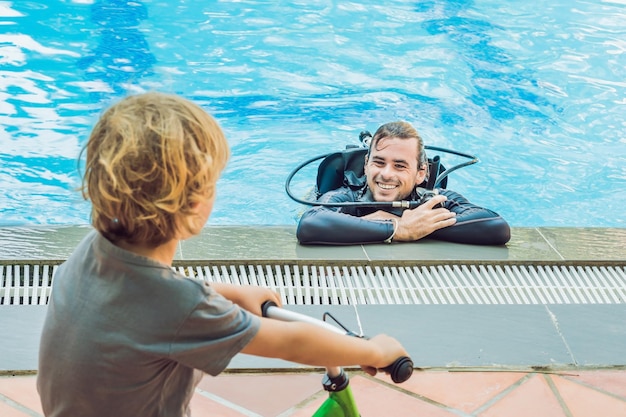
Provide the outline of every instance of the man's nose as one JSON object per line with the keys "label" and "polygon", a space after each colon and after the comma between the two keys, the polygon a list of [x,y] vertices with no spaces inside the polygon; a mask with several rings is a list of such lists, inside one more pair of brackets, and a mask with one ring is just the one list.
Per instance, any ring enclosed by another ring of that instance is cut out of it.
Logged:
{"label": "man's nose", "polygon": [[381,173],[382,176],[387,178],[393,176],[393,173],[394,171],[392,166],[388,164],[387,164],[382,168]]}

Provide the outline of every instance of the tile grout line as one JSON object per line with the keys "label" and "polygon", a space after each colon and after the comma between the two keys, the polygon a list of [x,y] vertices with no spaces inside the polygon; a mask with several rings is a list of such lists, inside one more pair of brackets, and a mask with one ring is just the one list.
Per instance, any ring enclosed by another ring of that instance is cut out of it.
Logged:
{"label": "tile grout line", "polygon": [[373,261],[372,260],[369,255],[366,249],[365,245],[360,245],[361,249],[366,257],[366,260],[369,262]]}
{"label": "tile grout line", "polygon": [[534,373],[527,373],[519,379],[508,387],[503,390],[499,393],[492,397],[483,404],[474,410],[471,415],[474,416],[478,416],[485,411],[493,406],[500,401],[509,394],[515,390],[528,380],[538,375]]}
{"label": "tile grout line", "polygon": [[543,375],[543,376],[554,395],[561,406],[566,416],[567,417],[573,417],[573,416],[570,410],[551,377],[548,375]]}
{"label": "tile grout line", "polygon": [[323,401],[324,401],[328,393],[323,389],[309,396],[303,400],[295,404],[279,414],[275,417],[288,417],[294,414],[293,413],[298,411],[309,404],[313,402],[321,397],[324,397]]}
{"label": "tile grout line", "polygon": [[550,320],[555,328],[558,335],[561,339],[574,365],[578,366],[578,362],[577,362],[573,353],[565,337],[560,328],[558,320],[555,314],[549,309],[548,305],[544,305],[544,307],[547,312],[549,316]]}
{"label": "tile grout line", "polygon": [[445,404],[429,398],[417,392],[411,391],[399,386],[384,381],[366,374],[360,375],[360,376],[374,382],[387,388],[416,399],[429,404],[438,408],[455,414],[461,417],[471,417],[471,415],[463,411]]}
{"label": "tile grout line", "polygon": [[618,400],[626,403],[626,397],[622,396],[606,390],[606,389],[598,387],[586,382],[575,380],[576,376],[566,375],[557,375],[556,376],[566,379],[571,382],[581,386],[597,392],[611,397]]}
{"label": "tile grout line", "polygon": [[225,399],[202,389],[196,387],[195,393],[211,400],[220,404],[221,405],[236,411],[247,417],[263,417],[263,416],[245,408],[239,405]]}
{"label": "tile grout line", "polygon": [[552,244],[544,235],[541,231],[540,228],[535,228],[535,229],[539,234],[542,238],[550,247],[561,259],[562,260],[566,260],[566,259]]}
{"label": "tile grout line", "polygon": [[0,393],[0,402],[4,403],[13,408],[32,417],[43,417],[42,415],[35,411],[19,403],[4,395]]}

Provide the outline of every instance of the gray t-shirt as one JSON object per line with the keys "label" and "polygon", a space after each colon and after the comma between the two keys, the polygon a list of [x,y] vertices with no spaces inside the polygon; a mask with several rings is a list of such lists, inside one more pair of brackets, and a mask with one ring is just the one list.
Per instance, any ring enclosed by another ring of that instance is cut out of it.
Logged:
{"label": "gray t-shirt", "polygon": [[92,417],[144,417],[159,416],[176,417],[189,415],[188,405],[203,371],[215,376],[225,369],[232,358],[246,346],[258,331],[260,319],[216,293],[207,283],[180,275],[167,266],[119,248],[94,231],[85,238],[66,262],[57,270],[41,339],[37,385],[45,416]]}

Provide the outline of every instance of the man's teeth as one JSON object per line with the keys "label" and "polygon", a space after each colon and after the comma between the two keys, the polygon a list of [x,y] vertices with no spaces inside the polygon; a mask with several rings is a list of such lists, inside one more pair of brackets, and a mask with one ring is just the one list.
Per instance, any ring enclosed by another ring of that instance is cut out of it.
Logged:
{"label": "man's teeth", "polygon": [[396,185],[394,185],[378,183],[378,186],[383,189],[385,189],[387,190],[396,188]]}

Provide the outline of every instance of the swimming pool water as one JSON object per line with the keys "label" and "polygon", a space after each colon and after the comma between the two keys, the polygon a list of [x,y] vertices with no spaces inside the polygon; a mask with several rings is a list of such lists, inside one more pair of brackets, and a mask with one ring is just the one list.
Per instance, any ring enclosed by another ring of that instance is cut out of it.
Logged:
{"label": "swimming pool water", "polygon": [[[75,189],[79,185],[76,158],[101,110],[127,94],[155,90],[180,94],[197,102],[216,117],[228,135],[233,155],[220,181],[211,225],[293,225],[305,207],[290,200],[284,190],[284,181],[295,165],[309,157],[357,144],[360,130],[374,131],[381,123],[404,118],[414,124],[429,144],[477,154],[481,162],[453,173],[448,186],[475,202],[498,211],[514,226],[626,227],[626,0],[501,2],[493,0],[377,1],[178,1],[76,0],[24,1],[0,1],[0,226],[88,224],[89,206]],[[294,186],[304,194],[315,184],[313,170],[297,177]]]}

